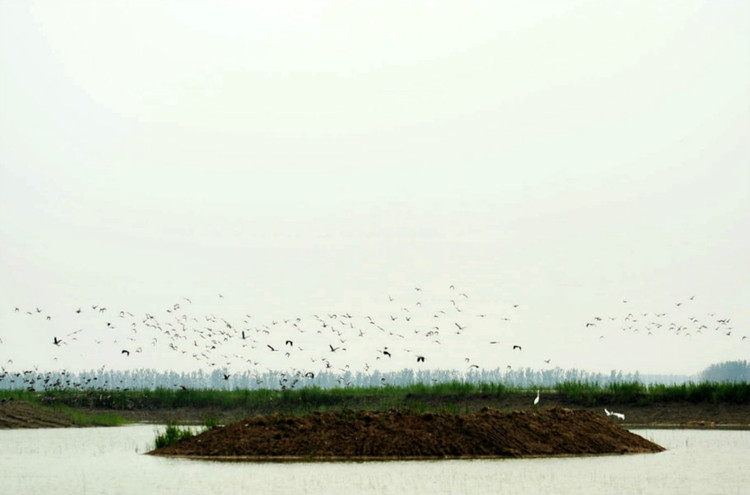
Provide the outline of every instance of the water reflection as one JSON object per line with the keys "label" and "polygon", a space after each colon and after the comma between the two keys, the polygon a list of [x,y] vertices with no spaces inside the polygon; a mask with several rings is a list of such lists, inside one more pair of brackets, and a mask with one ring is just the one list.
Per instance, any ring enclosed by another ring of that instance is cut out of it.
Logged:
{"label": "water reflection", "polygon": [[750,484],[750,431],[639,430],[635,432],[668,448],[666,452],[657,454],[572,458],[494,460],[468,460],[350,463],[228,463],[169,459],[143,455],[153,441],[155,427],[140,425],[115,428],[21,430],[0,430],[0,469],[3,474],[3,491],[9,493],[102,493],[106,494],[279,493],[319,494],[324,493],[367,494],[418,493],[501,493],[505,494],[550,493],[634,494],[639,493],[674,494],[744,493]]}

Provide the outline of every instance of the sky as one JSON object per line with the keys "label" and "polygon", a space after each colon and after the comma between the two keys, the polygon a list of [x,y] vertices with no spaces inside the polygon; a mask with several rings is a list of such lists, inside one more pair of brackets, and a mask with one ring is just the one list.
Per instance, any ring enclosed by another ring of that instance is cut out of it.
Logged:
{"label": "sky", "polygon": [[694,373],[716,362],[750,358],[750,5],[746,2],[452,1],[278,1],[20,2],[0,0],[0,364],[4,367],[75,368],[288,367],[311,369],[335,358],[336,366],[373,369],[427,366],[462,370],[517,367],[639,371],[643,373]]}

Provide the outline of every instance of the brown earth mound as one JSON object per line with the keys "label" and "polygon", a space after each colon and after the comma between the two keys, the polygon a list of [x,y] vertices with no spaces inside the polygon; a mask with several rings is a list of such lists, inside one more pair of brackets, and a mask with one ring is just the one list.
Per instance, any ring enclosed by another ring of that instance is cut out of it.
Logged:
{"label": "brown earth mound", "polygon": [[223,427],[218,427],[176,444],[150,452],[156,455],[264,460],[299,460],[304,459],[335,460],[490,457],[511,457],[643,453],[663,451],[662,447],[628,431],[601,415],[583,410],[573,410],[556,407],[546,410],[505,413],[487,408],[471,414],[427,413],[421,414],[400,409],[383,412],[345,410],[341,412],[316,412],[300,417],[279,415],[257,416]]}

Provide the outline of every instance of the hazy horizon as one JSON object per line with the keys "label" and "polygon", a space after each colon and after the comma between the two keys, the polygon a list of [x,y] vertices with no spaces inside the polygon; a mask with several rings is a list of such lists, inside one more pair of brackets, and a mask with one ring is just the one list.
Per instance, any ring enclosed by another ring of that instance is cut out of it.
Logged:
{"label": "hazy horizon", "polygon": [[551,367],[692,375],[712,364],[750,357],[750,34],[747,2],[606,3],[592,1],[355,3],[312,1],[300,2],[64,2],[0,2],[0,365],[48,367],[214,367],[320,366],[324,356],[340,367]]}

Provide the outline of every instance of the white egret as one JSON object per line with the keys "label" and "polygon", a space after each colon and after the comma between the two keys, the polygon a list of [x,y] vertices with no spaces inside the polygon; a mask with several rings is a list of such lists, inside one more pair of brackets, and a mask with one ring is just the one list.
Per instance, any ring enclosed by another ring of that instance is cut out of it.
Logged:
{"label": "white egret", "polygon": [[622,420],[626,419],[625,418],[624,414],[612,411],[610,411],[605,408],[604,409],[604,410],[607,416],[614,416],[619,419]]}
{"label": "white egret", "polygon": [[536,407],[540,400],[540,392],[538,389],[536,397],[534,400],[533,405]]}

